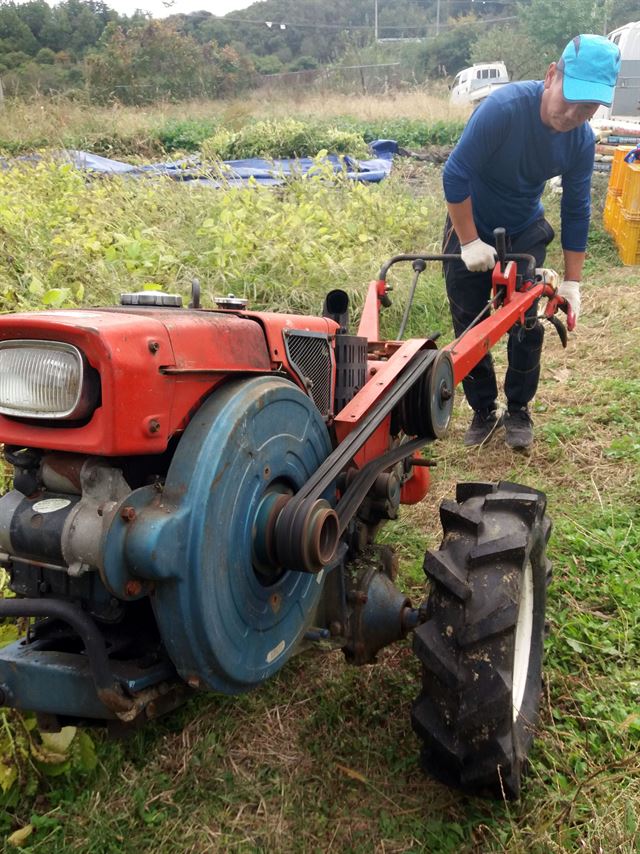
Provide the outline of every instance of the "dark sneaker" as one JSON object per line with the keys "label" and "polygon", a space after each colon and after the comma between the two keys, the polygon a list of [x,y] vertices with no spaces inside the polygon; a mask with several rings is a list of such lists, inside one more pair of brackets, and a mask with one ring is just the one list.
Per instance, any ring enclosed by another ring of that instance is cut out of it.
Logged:
{"label": "dark sneaker", "polygon": [[472,421],[464,436],[464,446],[478,446],[483,444],[490,439],[493,434],[503,423],[503,413],[499,413],[496,409],[476,410],[475,412]]}
{"label": "dark sneaker", "polygon": [[533,423],[527,407],[524,407],[507,411],[504,419],[504,423],[506,432],[506,442],[507,446],[516,451],[529,451],[533,443],[534,438],[533,431]]}

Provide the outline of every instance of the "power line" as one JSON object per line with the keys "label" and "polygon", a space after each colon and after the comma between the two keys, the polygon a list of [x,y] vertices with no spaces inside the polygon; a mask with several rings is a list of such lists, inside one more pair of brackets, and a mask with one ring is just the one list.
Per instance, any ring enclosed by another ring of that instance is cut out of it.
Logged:
{"label": "power line", "polygon": [[269,21],[254,19],[249,19],[231,18],[227,16],[223,18],[217,18],[218,21],[231,23],[254,24],[271,28],[290,27],[317,29],[346,30],[373,30],[373,26],[366,25],[332,24],[327,24],[304,22],[278,21]]}
{"label": "power line", "polygon": [[346,30],[373,30],[374,26],[365,25],[333,24],[326,24],[302,22],[280,21],[269,21],[253,19],[247,19],[231,18],[227,17],[217,19],[220,21],[232,23],[253,24],[277,29],[284,26],[286,28],[291,27],[315,29]]}
{"label": "power line", "polygon": [[359,65],[346,65],[322,66],[312,69],[307,69],[299,71],[289,71],[258,75],[262,78],[269,79],[276,78],[289,77],[295,75],[307,75],[315,73],[324,72],[328,74],[340,72],[346,70],[356,70],[378,68],[400,67],[401,62],[394,62],[392,63],[382,63]]}
{"label": "power line", "polygon": [[[343,31],[348,30],[368,31],[373,32],[375,27],[371,25],[329,24],[303,22],[279,21],[269,21],[254,19],[231,18],[227,17],[216,19],[221,22],[247,24],[266,26],[274,30],[290,28],[318,29]],[[423,30],[432,24],[410,25],[387,25],[382,25],[385,30]],[[485,24],[505,21],[516,20],[518,16],[506,16],[498,18],[480,18],[473,24]],[[444,24],[440,27],[455,27],[455,24]],[[494,2],[494,0],[475,0],[475,2]],[[457,0],[446,0],[450,2],[457,2]]]}

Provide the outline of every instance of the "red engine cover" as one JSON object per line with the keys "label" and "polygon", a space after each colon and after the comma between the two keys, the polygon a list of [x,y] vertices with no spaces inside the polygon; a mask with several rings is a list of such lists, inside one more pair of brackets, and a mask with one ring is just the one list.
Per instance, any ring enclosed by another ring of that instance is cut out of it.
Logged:
{"label": "red engine cover", "polygon": [[255,320],[229,313],[159,309],[118,309],[74,310],[0,316],[0,340],[29,339],[65,341],[76,346],[99,373],[101,384],[101,403],[88,423],[81,426],[51,426],[0,416],[0,441],[8,444],[112,456],[157,453],[164,451],[171,436],[184,427],[193,411],[215,386],[232,374],[267,373],[274,368],[264,329]]}

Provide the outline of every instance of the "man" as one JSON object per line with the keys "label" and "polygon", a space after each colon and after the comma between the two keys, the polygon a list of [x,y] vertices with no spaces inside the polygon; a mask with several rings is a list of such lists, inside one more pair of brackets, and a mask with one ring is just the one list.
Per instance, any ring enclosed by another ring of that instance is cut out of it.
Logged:
{"label": "man", "polygon": [[[568,300],[577,320],[580,309],[580,286],[590,218],[590,189],[596,139],[588,123],[600,104],[611,105],[620,64],[620,49],[602,36],[588,34],[575,37],[566,47],[559,61],[550,64],[544,80],[510,83],[491,95],[473,114],[445,167],[443,181],[448,211],[443,248],[446,254],[461,254],[462,261],[446,262],[444,270],[455,334],[459,335],[487,304],[491,289],[491,271],[497,262],[492,233],[496,227],[506,227],[508,252],[532,254],[538,267],[543,266],[547,246],[555,233],[545,218],[541,198],[547,178],[562,175],[561,238],[564,257],[564,278],[558,292]],[[508,447],[527,452],[533,441],[533,426],[528,406],[538,388],[543,332],[535,304],[529,311],[524,325],[518,324],[509,334],[505,392],[508,410],[502,415],[497,408],[497,387],[492,358],[489,353],[463,382],[464,393],[475,414],[464,439],[466,446],[481,445],[504,423]]]}

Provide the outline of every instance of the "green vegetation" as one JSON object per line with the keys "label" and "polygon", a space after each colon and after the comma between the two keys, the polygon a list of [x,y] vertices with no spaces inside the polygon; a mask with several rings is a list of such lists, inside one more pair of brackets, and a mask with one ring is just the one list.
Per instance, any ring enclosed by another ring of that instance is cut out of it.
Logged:
{"label": "green vegetation", "polygon": [[337,122],[341,128],[350,129],[354,132],[360,133],[367,142],[383,138],[396,140],[401,146],[409,148],[418,148],[433,145],[454,145],[463,131],[464,121],[447,121],[439,120],[432,122],[416,119],[389,119],[382,121],[361,121],[352,119],[348,117],[340,117]]}
{"label": "green vegetation", "polygon": [[157,140],[163,152],[183,151],[190,152],[199,150],[205,140],[209,139],[220,127],[217,121],[210,119],[199,120],[195,119],[187,119],[185,120],[171,120],[156,129],[152,130],[149,136],[149,142]]}
{"label": "green vegetation", "polygon": [[[394,139],[403,147],[413,149],[435,145],[452,146],[460,136],[464,125],[462,121],[400,119],[365,121],[349,116],[334,116],[323,119],[302,116],[298,119],[263,119],[248,116],[239,118],[221,116],[200,119],[164,120],[158,116],[158,124],[134,127],[125,132],[117,130],[106,133],[102,131],[66,130],[59,135],[59,148],[86,150],[112,157],[155,156],[176,152],[202,152],[205,157],[236,159],[258,156],[276,157],[313,156],[322,150],[362,157],[368,154],[366,143],[379,139]],[[37,135],[18,139],[3,138],[0,130],[0,151],[10,155],[17,155],[56,146],[54,141],[42,135],[42,130],[36,129]]]}
{"label": "green vegetation", "polygon": [[86,81],[89,98],[94,102],[103,103],[115,99],[125,104],[145,104],[168,98],[179,100],[196,97],[222,97],[237,93],[249,85],[254,66],[231,46],[220,47],[214,42],[201,44],[186,34],[159,21],[149,21],[126,30],[112,26],[105,32],[103,48],[87,57]]}
{"label": "green vegetation", "polygon": [[405,119],[378,121],[360,121],[347,116],[340,116],[328,121],[287,119],[249,122],[236,132],[220,126],[210,139],[205,139],[200,146],[204,157],[218,157],[222,159],[238,159],[257,156],[278,157],[313,156],[323,149],[333,153],[343,153],[358,157],[366,157],[368,152],[365,143],[378,139],[394,139],[401,147],[416,148],[433,145],[453,146],[463,130],[463,123],[439,121],[433,122]]}
{"label": "green vegetation", "polygon": [[309,124],[292,119],[277,121],[261,121],[245,125],[241,130],[234,132],[222,127],[211,138],[204,141],[201,148],[204,158],[216,158],[224,160],[249,158],[258,156],[277,158],[314,156],[323,150],[333,153],[343,153],[358,157],[366,157],[369,151],[363,138],[359,133],[340,130],[336,127],[326,127],[316,124]]}
{"label": "green vegetation", "polygon": [[381,261],[399,246],[411,247],[428,239],[435,242],[439,230],[435,202],[400,193],[397,179],[373,187],[355,186],[339,176],[334,179],[320,161],[316,177],[290,183],[276,194],[266,188],[217,190],[205,187],[186,189],[168,180],[131,181],[100,177],[87,183],[85,175],[52,159],[35,165],[27,164],[0,173],[0,225],[3,245],[12,262],[0,265],[0,294],[4,310],[21,310],[42,304],[57,305],[94,304],[112,299],[123,290],[136,290],[149,281],[188,296],[191,278],[198,275],[210,302],[214,292],[247,296],[256,308],[272,307],[310,312],[319,310],[327,280],[348,289],[360,304],[364,283],[374,275]]}
{"label": "green vegetation", "polygon": [[0,8],[0,67],[4,95],[19,97],[60,92],[98,102],[115,100],[125,103],[142,104],[165,98],[180,100],[186,97],[221,97],[241,90],[251,83],[254,67],[246,53],[240,54],[229,44],[218,45],[212,33],[200,33],[198,37],[182,28],[177,20],[168,23],[149,20],[143,12],[137,12],[130,17],[119,15],[105,4],[86,0],[65,0],[52,8],[43,0],[31,0],[25,3],[4,2]]}

